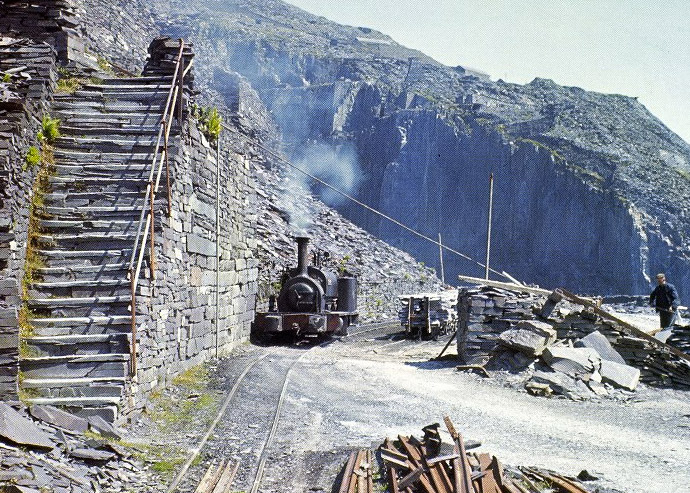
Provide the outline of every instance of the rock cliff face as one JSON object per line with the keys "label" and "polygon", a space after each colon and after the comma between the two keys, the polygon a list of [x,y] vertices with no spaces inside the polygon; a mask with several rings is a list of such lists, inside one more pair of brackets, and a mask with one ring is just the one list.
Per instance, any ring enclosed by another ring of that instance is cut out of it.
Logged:
{"label": "rock cliff face", "polygon": [[[689,222],[690,182],[690,148],[633,98],[587,92],[540,79],[523,86],[493,80],[460,67],[447,67],[372,30],[338,25],[278,1],[235,0],[218,2],[186,1],[128,3],[128,10],[139,9],[142,18],[154,21],[159,30],[191,38],[197,47],[201,86],[220,87],[223,73],[236,70],[250,81],[274,116],[295,159],[313,140],[327,143],[336,154],[347,148],[355,156],[360,182],[351,189],[358,198],[433,238],[440,232],[444,243],[477,259],[484,259],[489,173],[494,172],[496,182],[493,230],[492,265],[525,281],[595,293],[645,293],[655,271],[666,271],[686,300],[690,298]],[[400,246],[431,265],[437,265],[437,249],[349,203],[337,204],[340,212],[391,244]],[[475,264],[447,255],[447,275],[481,272]]]}

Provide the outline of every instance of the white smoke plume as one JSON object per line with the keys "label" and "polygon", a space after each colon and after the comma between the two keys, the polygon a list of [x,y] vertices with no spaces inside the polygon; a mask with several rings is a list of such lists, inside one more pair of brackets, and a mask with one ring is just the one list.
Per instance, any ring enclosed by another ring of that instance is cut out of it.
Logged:
{"label": "white smoke plume", "polygon": [[[293,163],[299,168],[349,194],[354,193],[361,179],[361,172],[356,152],[351,144],[343,144],[333,145],[323,142],[314,142],[305,145],[293,154]],[[291,227],[298,232],[308,232],[314,224],[313,209],[309,207],[304,199],[305,195],[312,194],[318,197],[329,206],[336,206],[342,203],[346,198],[329,188],[313,180],[295,169],[290,169],[286,178],[287,183],[281,198],[281,207],[288,213]]]}

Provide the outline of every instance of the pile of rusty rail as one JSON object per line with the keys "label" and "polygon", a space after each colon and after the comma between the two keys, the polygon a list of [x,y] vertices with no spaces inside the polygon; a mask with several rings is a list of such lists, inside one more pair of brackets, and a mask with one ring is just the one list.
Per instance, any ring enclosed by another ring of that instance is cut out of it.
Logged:
{"label": "pile of rusty rail", "polygon": [[[442,442],[439,430],[440,425],[436,423],[423,428],[424,437],[420,439],[413,436],[399,436],[395,442],[387,438],[379,449],[382,468],[381,475],[387,479],[387,491],[394,493],[539,493],[546,491],[557,493],[589,493],[578,482],[556,474],[531,468],[511,469],[508,473],[497,458],[485,453],[467,452],[462,436],[456,431],[450,419],[445,416],[444,421],[452,439],[452,447]],[[339,493],[368,493],[373,491],[372,487],[365,489],[366,482],[373,474],[371,461],[360,452],[348,462]]]}
{"label": "pile of rusty rail", "polygon": [[231,487],[239,467],[239,462],[234,462],[229,461],[221,461],[218,465],[211,464],[197,487],[194,493],[230,493],[234,491]]}
{"label": "pile of rusty rail", "polygon": [[373,476],[373,467],[374,463],[372,451],[367,449],[363,449],[352,453],[346,465],[338,493],[374,493]]}

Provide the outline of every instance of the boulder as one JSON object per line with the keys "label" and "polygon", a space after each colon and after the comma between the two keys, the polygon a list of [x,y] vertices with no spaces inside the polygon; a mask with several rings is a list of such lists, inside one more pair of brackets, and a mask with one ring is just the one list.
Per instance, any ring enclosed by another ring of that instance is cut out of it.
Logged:
{"label": "boulder", "polygon": [[601,358],[595,349],[589,348],[553,347],[548,347],[544,351],[542,356],[545,362],[553,369],[567,374],[574,377],[593,374],[599,367],[601,363]]}
{"label": "boulder", "polygon": [[640,375],[640,370],[625,364],[621,364],[606,360],[602,360],[600,371],[603,381],[611,384],[620,387],[633,391],[639,383]]}
{"label": "boulder", "polygon": [[506,346],[524,353],[530,356],[537,356],[541,355],[545,348],[554,342],[556,338],[556,331],[547,323],[534,320],[518,322],[515,327],[501,333],[497,340],[501,345]]}
{"label": "boulder", "polygon": [[625,360],[622,357],[612,346],[607,338],[598,331],[594,331],[583,338],[575,342],[575,347],[583,347],[595,349],[601,358],[604,360],[612,361],[621,364],[626,364]]}

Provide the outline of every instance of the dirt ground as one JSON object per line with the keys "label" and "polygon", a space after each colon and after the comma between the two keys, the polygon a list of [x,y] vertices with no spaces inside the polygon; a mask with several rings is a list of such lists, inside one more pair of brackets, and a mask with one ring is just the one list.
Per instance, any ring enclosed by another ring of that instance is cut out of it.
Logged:
{"label": "dirt ground", "polygon": [[[400,434],[419,434],[422,427],[449,415],[465,439],[483,442],[480,450],[496,455],[505,465],[539,466],[572,476],[584,470],[602,479],[587,483],[591,491],[637,493],[684,493],[690,490],[690,393],[640,385],[636,392],[617,393],[610,397],[578,402],[562,398],[533,397],[521,389],[522,376],[498,371],[489,378],[456,370],[454,359],[430,363],[429,358],[436,356],[446,341],[407,341],[390,329],[357,337],[345,338],[318,347],[248,346],[241,347],[242,361],[266,352],[270,354],[248,374],[238,393],[238,402],[230,407],[203,451],[200,463],[191,468],[179,491],[192,491],[210,462],[226,457],[241,460],[240,472],[233,487],[238,491],[249,491],[287,369],[299,358],[291,371],[273,447],[269,450],[261,491],[266,493],[330,491],[350,451],[360,447],[377,447],[387,435],[392,438]],[[231,356],[218,362],[213,381],[218,391],[230,388],[240,370],[238,359]]]}

